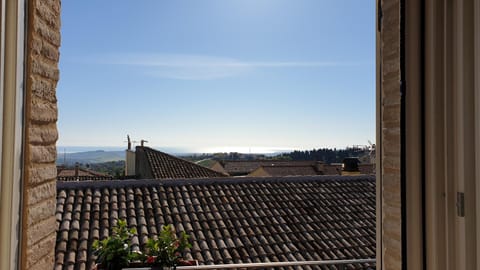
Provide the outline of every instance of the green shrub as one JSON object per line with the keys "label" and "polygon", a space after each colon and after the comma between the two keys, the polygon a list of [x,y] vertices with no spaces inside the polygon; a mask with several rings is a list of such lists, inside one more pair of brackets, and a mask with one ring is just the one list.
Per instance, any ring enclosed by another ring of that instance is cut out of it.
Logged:
{"label": "green shrub", "polygon": [[147,262],[151,264],[170,267],[175,266],[179,262],[177,261],[181,258],[181,254],[186,248],[190,248],[191,246],[188,240],[189,236],[185,232],[181,232],[180,238],[177,238],[173,225],[163,225],[161,231],[157,240],[148,239],[146,245]]}
{"label": "green shrub", "polygon": [[92,246],[95,255],[97,255],[97,262],[101,263],[104,269],[113,270],[121,269],[123,267],[127,267],[130,261],[139,256],[131,251],[131,238],[136,232],[135,228],[128,229],[126,220],[118,220],[117,226],[113,227],[113,234],[110,236],[102,240],[95,240]]}

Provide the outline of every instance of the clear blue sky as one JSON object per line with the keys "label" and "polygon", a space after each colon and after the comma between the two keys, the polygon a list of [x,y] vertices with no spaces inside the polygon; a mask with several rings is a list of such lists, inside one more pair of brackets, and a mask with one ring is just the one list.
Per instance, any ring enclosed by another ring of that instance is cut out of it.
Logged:
{"label": "clear blue sky", "polygon": [[140,1],[110,0],[62,1],[62,41],[60,67],[61,77],[58,88],[60,146],[122,146],[128,133],[134,140],[147,139],[150,145],[158,147],[179,147],[198,151],[260,149],[307,149],[323,147],[344,147],[355,144],[365,144],[375,139],[375,0],[178,0],[172,1],[144,0]]}

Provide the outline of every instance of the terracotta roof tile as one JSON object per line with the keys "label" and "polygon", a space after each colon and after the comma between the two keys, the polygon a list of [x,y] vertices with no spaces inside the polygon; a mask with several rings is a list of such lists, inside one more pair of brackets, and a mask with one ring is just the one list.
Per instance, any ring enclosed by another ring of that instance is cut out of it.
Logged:
{"label": "terracotta roof tile", "polygon": [[255,173],[261,171],[268,176],[272,177],[295,176],[300,176],[319,175],[323,172],[318,171],[314,165],[300,165],[302,166],[296,165],[267,165],[269,166],[262,165],[256,170],[252,172],[252,175],[255,175]]}
{"label": "terracotta roof tile", "polygon": [[[192,247],[184,254],[186,258],[198,260],[200,264],[211,264],[306,260],[375,258],[375,181],[373,177],[314,176],[308,177],[223,179],[149,180],[102,181],[88,182],[57,182],[57,235],[55,269],[90,269],[95,259],[90,249],[94,239],[102,239],[110,234],[112,225],[116,223],[118,218],[126,218],[130,227],[136,227],[137,233],[132,240],[135,249],[140,250],[148,237],[156,237],[162,224],[173,223],[177,231],[185,230],[191,235]],[[366,269],[372,265],[354,265],[354,269]],[[307,269],[324,269],[328,268],[310,267]]]}
{"label": "terracotta roof tile", "polygon": [[262,166],[314,166],[318,163],[315,161],[288,161],[266,160],[240,161],[228,161],[226,160],[221,162],[225,170],[228,174],[233,175],[246,175],[252,172]]}
{"label": "terracotta roof tile", "polygon": [[69,169],[59,166],[57,168],[57,180],[60,181],[89,181],[108,180],[112,180],[113,176],[103,173],[83,168],[78,168],[78,170],[74,169]]}
{"label": "terracotta roof tile", "polygon": [[225,174],[221,173],[199,165],[151,148],[142,146],[136,146],[136,172],[140,178],[169,179],[192,178],[204,178],[225,177]]}

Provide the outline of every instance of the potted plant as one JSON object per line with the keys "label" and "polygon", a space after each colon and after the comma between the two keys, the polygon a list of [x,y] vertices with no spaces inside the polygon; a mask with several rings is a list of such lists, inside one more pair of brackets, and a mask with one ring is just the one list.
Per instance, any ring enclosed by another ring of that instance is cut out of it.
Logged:
{"label": "potted plant", "polygon": [[188,241],[189,236],[183,231],[179,238],[175,233],[173,225],[163,225],[158,239],[148,239],[146,243],[146,254],[139,252],[132,252],[131,245],[131,238],[136,232],[135,228],[128,229],[127,222],[123,220],[119,220],[117,224],[113,229],[112,235],[102,240],[95,240],[92,246],[93,251],[97,256],[97,264],[95,269],[114,270],[119,270],[130,267],[147,267],[153,269],[175,269],[177,265],[194,265],[194,262],[181,260],[181,253],[187,248],[192,247]]}
{"label": "potted plant", "polygon": [[181,258],[181,254],[186,248],[190,248],[191,246],[188,240],[189,236],[185,232],[181,232],[180,237],[177,237],[173,225],[164,225],[161,230],[157,239],[148,239],[146,245],[146,263],[150,265],[154,268],[158,267],[164,269],[175,269],[177,265],[190,265],[190,262],[183,261]]}
{"label": "potted plant", "polygon": [[113,270],[118,270],[128,266],[130,261],[137,259],[141,255],[131,251],[131,246],[130,239],[136,232],[135,228],[128,229],[126,220],[118,220],[117,225],[113,227],[113,234],[110,236],[102,240],[95,240],[92,246],[95,255],[97,255],[97,262],[99,262],[98,269]]}

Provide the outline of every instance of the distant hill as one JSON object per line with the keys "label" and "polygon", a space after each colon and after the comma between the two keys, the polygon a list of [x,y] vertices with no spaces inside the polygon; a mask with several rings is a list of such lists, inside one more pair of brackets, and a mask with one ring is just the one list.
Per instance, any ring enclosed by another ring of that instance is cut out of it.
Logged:
{"label": "distant hill", "polygon": [[110,151],[98,150],[96,151],[88,151],[84,152],[68,153],[64,154],[59,151],[57,158],[57,165],[64,165],[65,161],[66,163],[65,165],[69,166],[73,165],[77,162],[83,164],[101,163],[106,162],[124,160],[125,158],[125,151]]}
{"label": "distant hill", "polygon": [[99,172],[106,173],[110,175],[114,176],[115,179],[120,179],[124,176],[125,168],[125,163],[124,159],[119,161],[112,161],[100,163],[93,163],[89,164],[89,169]]}

